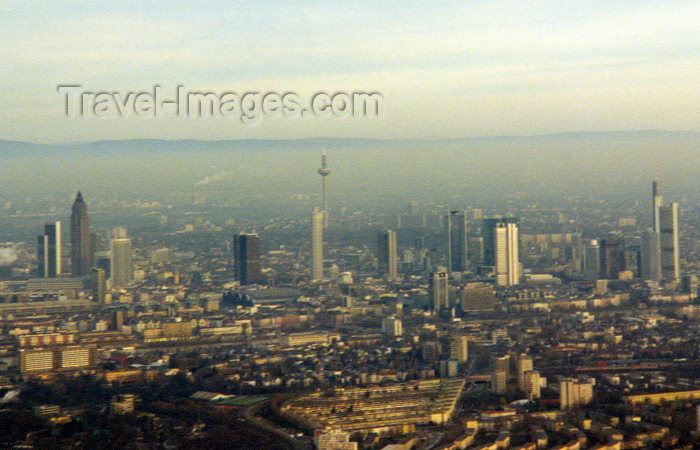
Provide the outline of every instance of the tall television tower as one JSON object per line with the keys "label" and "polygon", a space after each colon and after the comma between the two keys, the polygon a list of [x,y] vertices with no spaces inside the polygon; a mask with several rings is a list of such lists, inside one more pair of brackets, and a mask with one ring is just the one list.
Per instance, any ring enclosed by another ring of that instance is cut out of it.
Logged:
{"label": "tall television tower", "polygon": [[327,167],[327,159],[326,150],[323,146],[321,162],[321,166],[318,170],[318,174],[322,176],[322,191],[323,213],[323,227],[327,229],[328,221],[328,213],[327,196],[326,177],[331,173],[331,169]]}

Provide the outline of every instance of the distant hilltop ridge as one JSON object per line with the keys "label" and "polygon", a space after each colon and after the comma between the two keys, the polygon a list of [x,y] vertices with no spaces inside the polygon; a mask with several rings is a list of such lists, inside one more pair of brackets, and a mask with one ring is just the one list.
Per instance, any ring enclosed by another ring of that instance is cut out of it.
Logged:
{"label": "distant hilltop ridge", "polygon": [[579,138],[586,137],[626,137],[673,136],[695,138],[700,138],[700,131],[670,130],[655,130],[579,131],[526,135],[510,135],[470,136],[447,138],[428,138],[424,139],[414,138],[409,139],[393,138],[348,138],[314,137],[287,139],[265,139],[261,138],[221,139],[212,140],[187,138],[179,139],[143,138],[108,139],[89,141],[79,141],[48,143],[40,143],[0,139],[0,147],[25,146],[49,147],[56,146],[84,146],[137,145],[164,145],[178,143],[204,144],[246,143],[251,144],[282,145],[292,143],[312,143],[321,145],[325,143],[339,143],[360,145],[374,143],[405,142],[449,142],[491,140],[516,140],[568,138],[573,137]]}

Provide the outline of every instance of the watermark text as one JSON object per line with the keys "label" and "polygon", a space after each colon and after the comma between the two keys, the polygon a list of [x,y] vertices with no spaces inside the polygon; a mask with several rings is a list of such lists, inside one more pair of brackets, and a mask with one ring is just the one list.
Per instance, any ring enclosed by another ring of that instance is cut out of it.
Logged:
{"label": "watermark text", "polygon": [[381,117],[383,113],[383,96],[377,92],[317,92],[305,98],[294,92],[263,92],[255,91],[239,93],[231,91],[219,92],[187,89],[182,84],[167,93],[159,84],[142,91],[96,91],[85,89],[81,84],[62,84],[57,86],[58,93],[62,95],[64,113],[69,118],[120,118],[133,117],[156,118],[167,116],[173,116],[183,118],[203,118],[208,117],[235,118],[246,124],[256,124],[264,117],[303,117],[307,116],[328,117],[347,117],[364,118]]}

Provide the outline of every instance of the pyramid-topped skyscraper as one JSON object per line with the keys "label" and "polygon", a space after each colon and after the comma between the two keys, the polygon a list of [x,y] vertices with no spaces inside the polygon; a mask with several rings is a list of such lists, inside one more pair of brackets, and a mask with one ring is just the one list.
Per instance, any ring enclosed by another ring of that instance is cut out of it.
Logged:
{"label": "pyramid-topped skyscraper", "polygon": [[87,207],[79,190],[72,206],[71,223],[71,264],[73,277],[80,277],[88,274],[91,268],[91,238],[89,230],[89,221]]}

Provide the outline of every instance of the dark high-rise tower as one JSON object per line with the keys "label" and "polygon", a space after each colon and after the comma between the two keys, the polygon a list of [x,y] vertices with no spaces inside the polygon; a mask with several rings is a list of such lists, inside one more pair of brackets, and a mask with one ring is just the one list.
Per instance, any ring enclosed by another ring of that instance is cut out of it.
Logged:
{"label": "dark high-rise tower", "polygon": [[658,178],[652,182],[652,226],[650,230],[645,231],[642,235],[642,265],[641,276],[645,279],[657,281],[661,280],[661,274],[660,221],[660,212],[663,202],[659,192]]}
{"label": "dark high-rise tower", "polygon": [[600,277],[603,279],[618,279],[620,272],[626,270],[624,252],[624,242],[621,237],[614,236],[610,236],[600,241]]}
{"label": "dark high-rise tower", "polygon": [[387,276],[389,280],[396,280],[397,276],[397,257],[396,232],[392,230],[385,230],[378,233],[377,242],[377,253],[379,273],[383,276]]}
{"label": "dark high-rise tower", "polygon": [[467,236],[466,213],[463,211],[450,211],[446,218],[447,222],[447,255],[448,273],[457,272],[463,272],[467,270]]}
{"label": "dark high-rise tower", "polygon": [[234,274],[235,278],[241,285],[256,284],[260,283],[261,274],[260,257],[260,239],[258,234],[247,233],[245,234],[235,234],[234,239],[233,247],[234,253]]}
{"label": "dark high-rise tower", "polygon": [[660,281],[661,277],[660,246],[660,234],[651,228],[644,231],[641,236],[642,243],[641,264],[641,277],[646,280]]}
{"label": "dark high-rise tower", "polygon": [[45,223],[43,235],[38,236],[38,266],[37,271],[39,277],[52,278],[61,275],[61,222]]}
{"label": "dark high-rise tower", "polygon": [[101,304],[105,303],[106,286],[106,282],[105,271],[100,268],[93,268],[90,273],[89,284],[89,288],[93,296],[93,300]]}
{"label": "dark high-rise tower", "polygon": [[79,190],[72,206],[71,221],[71,255],[72,277],[80,277],[88,274],[91,268],[91,247],[90,243],[91,237],[89,229],[89,222],[86,203],[84,203],[81,192]]}

